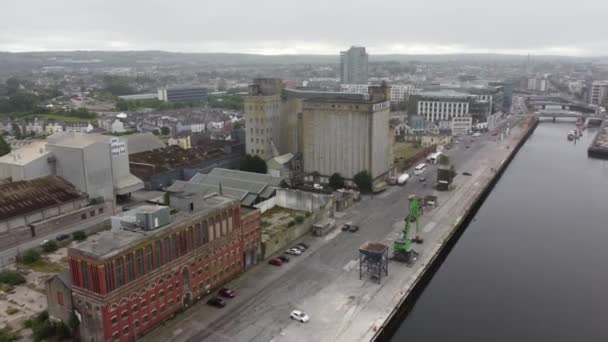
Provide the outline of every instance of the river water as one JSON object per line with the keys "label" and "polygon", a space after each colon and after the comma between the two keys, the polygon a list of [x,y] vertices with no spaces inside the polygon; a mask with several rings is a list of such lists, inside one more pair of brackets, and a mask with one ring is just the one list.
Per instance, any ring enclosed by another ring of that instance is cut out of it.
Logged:
{"label": "river water", "polygon": [[587,130],[577,144],[566,141],[567,132],[575,127],[573,122],[557,122],[543,121],[518,153],[416,303],[393,337],[393,341],[608,341],[608,161],[587,158],[586,150],[597,131]]}

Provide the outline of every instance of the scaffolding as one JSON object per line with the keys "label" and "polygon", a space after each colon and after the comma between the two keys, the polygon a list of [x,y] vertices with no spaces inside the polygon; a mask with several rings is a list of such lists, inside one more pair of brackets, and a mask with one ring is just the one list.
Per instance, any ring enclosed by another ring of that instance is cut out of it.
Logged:
{"label": "scaffolding", "polygon": [[365,275],[374,281],[380,284],[383,276],[388,276],[388,251],[389,249],[387,245],[380,242],[376,242],[368,241],[359,248],[359,262],[360,280]]}

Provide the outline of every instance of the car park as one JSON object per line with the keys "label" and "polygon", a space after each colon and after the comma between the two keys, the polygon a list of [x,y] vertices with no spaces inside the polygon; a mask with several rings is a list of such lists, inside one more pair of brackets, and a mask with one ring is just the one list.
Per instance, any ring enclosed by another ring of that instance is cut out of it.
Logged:
{"label": "car park", "polygon": [[226,306],[226,302],[220,298],[218,297],[211,297],[207,302],[208,305],[217,307],[222,308]]}
{"label": "car park", "polygon": [[282,263],[281,259],[277,258],[274,258],[270,260],[267,262],[271,265],[278,266],[282,266],[283,262]]}
{"label": "car park", "polygon": [[293,310],[290,315],[290,318],[296,320],[300,322],[305,323],[309,321],[309,316],[307,315],[303,312],[299,310]]}
{"label": "car park", "polygon": [[218,292],[219,296],[227,298],[233,298],[236,296],[236,292],[234,290],[227,288],[221,288]]}

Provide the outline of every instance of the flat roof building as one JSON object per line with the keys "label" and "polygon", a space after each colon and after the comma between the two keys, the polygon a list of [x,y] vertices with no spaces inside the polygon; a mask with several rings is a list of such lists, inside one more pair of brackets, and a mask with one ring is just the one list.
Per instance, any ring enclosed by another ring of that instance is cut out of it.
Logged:
{"label": "flat roof building", "polygon": [[259,210],[242,212],[238,200],[215,194],[200,197],[194,210],[178,211],[171,215],[169,207],[157,206],[144,206],[112,218],[113,227],[69,248],[68,258],[74,310],[80,318],[79,332],[83,341],[133,340],[152,330],[176,312],[194,304],[202,297],[245,270],[249,252],[259,253],[260,234]]}

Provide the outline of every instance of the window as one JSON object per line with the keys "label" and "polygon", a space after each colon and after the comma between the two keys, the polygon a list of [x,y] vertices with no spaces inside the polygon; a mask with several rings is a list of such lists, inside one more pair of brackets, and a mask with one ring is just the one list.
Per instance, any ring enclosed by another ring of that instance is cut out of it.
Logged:
{"label": "window", "polygon": [[81,261],[81,272],[83,280],[83,287],[87,289],[89,289],[88,267],[88,265],[85,261]]}
{"label": "window", "polygon": [[138,307],[137,304],[134,304],[131,309],[132,309],[132,312],[136,313],[138,311]]}
{"label": "window", "polygon": [[166,238],[165,238],[163,242],[164,242],[163,259],[163,264],[169,261],[171,256],[170,251],[170,238],[168,237]]}
{"label": "window", "polygon": [[194,240],[196,241],[196,245],[199,246],[202,244],[202,235],[200,229],[200,224],[196,224],[194,227]]}
{"label": "window", "polygon": [[206,243],[211,240],[209,240],[209,233],[208,228],[207,221],[203,221],[202,225],[201,232],[203,243]]}
{"label": "window", "polygon": [[189,229],[188,227],[188,244],[189,250],[192,250],[194,246],[194,241],[195,241],[193,229],[191,226]]}
{"label": "window", "polygon": [[90,211],[89,215],[90,213],[90,217],[94,217],[95,215],[95,211],[93,210],[94,211]]}
{"label": "window", "polygon": [[148,318],[147,313],[145,316],[144,314],[142,318],[144,323],[147,323],[148,322]]}
{"label": "window", "polygon": [[111,319],[111,323],[113,326],[116,325],[117,321],[118,321],[117,316],[112,316]]}
{"label": "window", "polygon": [[126,319],[128,316],[127,310],[123,310],[121,313],[121,317],[122,319]]}
{"label": "window", "polygon": [[124,335],[128,335],[129,333],[129,326],[125,326],[123,329],[123,333]]}
{"label": "window", "polygon": [[116,268],[117,286],[119,287],[123,285],[124,283],[124,274],[123,261],[122,257],[120,257],[116,260],[115,264]]}
{"label": "window", "polygon": [[126,257],[127,280],[128,283],[134,279],[134,266],[133,255],[132,253],[128,253]]}
{"label": "window", "polygon": [[227,233],[227,216],[226,212],[223,212],[222,215],[223,220],[222,221],[222,235],[226,235]]}
{"label": "window", "polygon": [[100,214],[104,212],[104,208],[99,208],[98,211],[99,215]]}
{"label": "window", "polygon": [[174,234],[172,235],[172,239],[173,245],[172,243],[173,253],[173,260],[177,259],[179,255],[178,244],[178,238],[176,234]]}
{"label": "window", "polygon": [[142,310],[143,308],[144,310],[147,306],[147,301],[145,300],[144,299],[141,303]]}
{"label": "window", "polygon": [[59,291],[57,293],[57,302],[58,304],[63,306],[64,304],[64,300],[63,293]]}
{"label": "window", "polygon": [[145,249],[145,267],[148,272],[152,269],[152,247],[151,245],[147,245]]}
{"label": "window", "polygon": [[136,320],[134,322],[134,327],[137,328],[139,327],[139,322],[140,321]]}
{"label": "window", "polygon": [[84,214],[81,214],[81,219],[84,220],[87,218],[86,213],[82,213]]}
{"label": "window", "polygon": [[149,298],[150,301],[152,302],[156,300],[156,295],[154,294],[152,294]]}
{"label": "window", "polygon": [[155,309],[153,309],[151,313],[153,317],[156,317],[157,313],[157,310]]}
{"label": "window", "polygon": [[162,265],[162,253],[161,249],[162,249],[160,240],[158,240],[154,242],[155,248],[154,252],[156,258],[155,267],[160,267],[158,266]]}
{"label": "window", "polygon": [[140,276],[144,274],[143,252],[143,249],[138,249],[136,252],[136,258],[137,272],[138,276]]}

